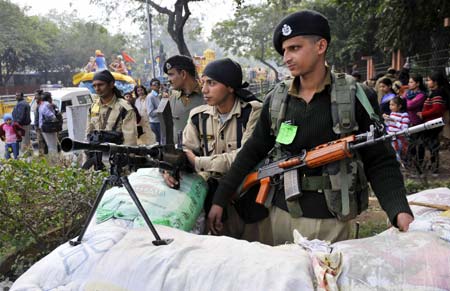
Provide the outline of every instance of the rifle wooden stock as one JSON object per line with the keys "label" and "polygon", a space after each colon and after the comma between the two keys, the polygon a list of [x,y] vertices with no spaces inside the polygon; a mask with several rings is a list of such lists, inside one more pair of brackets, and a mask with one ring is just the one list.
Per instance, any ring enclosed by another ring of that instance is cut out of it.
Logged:
{"label": "rifle wooden stock", "polygon": [[317,167],[334,162],[339,161],[343,159],[352,157],[352,153],[350,151],[348,144],[355,141],[355,135],[351,135],[341,139],[317,146],[312,151],[308,151],[304,161],[309,168],[313,168]]}

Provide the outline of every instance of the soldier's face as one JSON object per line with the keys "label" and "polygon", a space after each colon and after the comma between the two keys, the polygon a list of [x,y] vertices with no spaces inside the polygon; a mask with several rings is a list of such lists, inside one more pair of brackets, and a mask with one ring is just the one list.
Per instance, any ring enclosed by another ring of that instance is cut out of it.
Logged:
{"label": "soldier's face", "polygon": [[114,82],[109,83],[102,81],[98,80],[94,80],[93,82],[93,86],[95,90],[97,95],[102,98],[108,97],[112,94],[114,86]]}
{"label": "soldier's face", "polygon": [[186,72],[184,70],[178,71],[177,69],[173,68],[172,68],[167,71],[169,81],[172,85],[173,89],[180,90],[178,89],[182,89],[184,82]]}
{"label": "soldier's face", "polygon": [[317,41],[311,37],[303,36],[297,36],[286,40],[282,43],[283,53],[283,60],[289,70],[293,76],[303,76],[314,71],[315,68],[320,65],[324,66],[320,61],[320,57],[325,54],[327,45],[326,40],[322,39]]}
{"label": "soldier's face", "polygon": [[230,95],[232,94],[233,90],[232,88],[228,87],[223,84],[212,79],[206,76],[201,76],[202,89],[203,97],[206,103],[211,106],[219,106],[226,102]]}

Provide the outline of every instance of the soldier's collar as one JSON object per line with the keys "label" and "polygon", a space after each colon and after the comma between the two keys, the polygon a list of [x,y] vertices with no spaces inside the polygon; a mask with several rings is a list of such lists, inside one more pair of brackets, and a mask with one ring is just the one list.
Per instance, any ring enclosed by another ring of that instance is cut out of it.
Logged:
{"label": "soldier's collar", "polygon": [[[236,96],[232,109],[227,113],[229,117],[229,118],[234,115],[240,115],[241,111],[241,102],[244,102],[237,98]],[[221,113],[219,113],[219,112],[215,106],[208,106],[211,108],[208,108],[208,112],[205,111],[205,112],[215,116],[217,119]]]}
{"label": "soldier's collar", "polygon": [[180,92],[181,94],[177,97],[180,98],[183,96],[187,96],[190,97],[191,95],[201,93],[201,88],[199,83],[197,81],[196,84],[191,93],[190,91],[189,94],[185,93],[184,90],[180,90]]}
{"label": "soldier's collar", "polygon": [[[288,91],[288,94],[292,96],[299,97],[300,97],[300,94],[299,94],[301,86],[300,77],[295,77]],[[325,89],[327,85],[331,85],[331,71],[330,67],[326,65],[326,76],[324,80],[316,92],[317,93],[321,92]]]}
{"label": "soldier's collar", "polygon": [[100,104],[102,106],[113,107],[113,105],[117,102],[118,98],[115,94],[112,99],[107,103],[102,103],[100,98],[99,102]]}

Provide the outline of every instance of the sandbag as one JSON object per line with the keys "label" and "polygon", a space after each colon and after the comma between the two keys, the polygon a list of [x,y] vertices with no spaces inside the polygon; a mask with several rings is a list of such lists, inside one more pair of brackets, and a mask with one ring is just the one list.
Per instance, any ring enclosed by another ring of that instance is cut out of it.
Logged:
{"label": "sandbag", "polygon": [[[207,191],[207,184],[199,175],[191,173],[183,175],[179,190],[172,189],[167,186],[161,174],[157,168],[140,169],[129,176],[129,180],[140,201],[149,217],[154,224],[164,225],[187,231],[191,231],[195,225],[196,221],[202,210]],[[124,187],[113,187],[106,192],[97,210],[96,217],[97,224],[103,222],[111,218],[116,218],[133,221],[136,227],[146,225],[133,201]]]}

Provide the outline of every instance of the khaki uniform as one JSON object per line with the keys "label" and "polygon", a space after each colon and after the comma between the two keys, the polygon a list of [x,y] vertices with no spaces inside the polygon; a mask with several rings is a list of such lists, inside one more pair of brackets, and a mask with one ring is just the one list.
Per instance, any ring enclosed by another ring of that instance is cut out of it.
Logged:
{"label": "khaki uniform", "polygon": [[[228,114],[225,121],[221,123],[220,116],[216,107],[205,105],[199,106],[191,110],[188,122],[183,132],[183,146],[203,156],[196,157],[195,162],[195,170],[206,180],[211,177],[219,178],[228,171],[239,150],[237,139],[237,125],[238,127],[237,117],[241,116],[242,109],[249,104],[236,98],[233,108]],[[228,205],[226,212],[228,217],[224,225],[224,234],[233,237],[250,241],[259,241],[268,244],[272,244],[272,235],[270,231],[270,220],[268,217],[261,221],[253,224],[245,224],[239,216],[233,206]],[[255,101],[251,101],[252,110],[250,114],[246,125],[242,132],[241,146],[245,143],[252,133],[259,117],[262,106],[260,102]],[[203,138],[201,113],[208,116],[206,123],[207,134],[208,152],[205,153]],[[193,122],[191,117],[199,115],[199,131]]]}
{"label": "khaki uniform", "polygon": [[190,111],[194,108],[204,104],[205,103],[202,95],[200,86],[198,85],[191,94],[187,95],[180,91],[173,90],[170,98],[170,105],[172,113],[173,118],[174,130],[173,132],[174,136],[174,143],[178,142],[177,135],[179,131],[183,131],[188,121]]}
{"label": "khaki uniform", "polygon": [[[118,118],[119,120],[117,127],[117,131],[122,132],[124,139],[124,145],[137,145],[137,125],[135,112],[130,104],[125,99],[115,97],[107,104],[102,104],[99,98],[91,107],[86,130],[86,135],[95,130],[112,130],[113,126]],[[125,108],[126,114],[123,120],[119,117],[121,108]]]}

